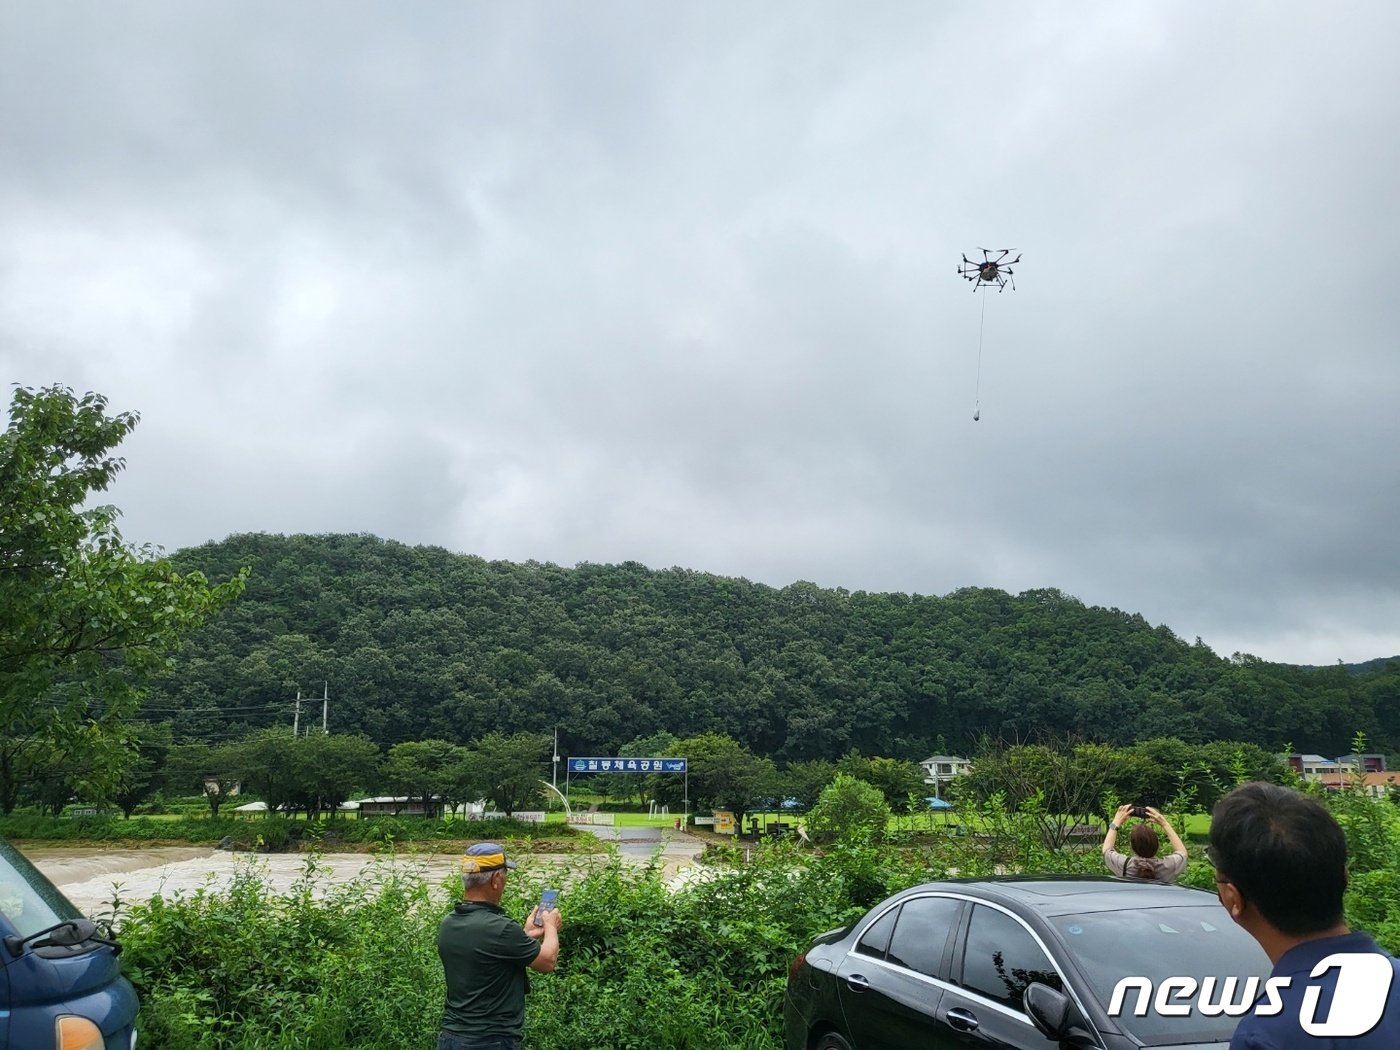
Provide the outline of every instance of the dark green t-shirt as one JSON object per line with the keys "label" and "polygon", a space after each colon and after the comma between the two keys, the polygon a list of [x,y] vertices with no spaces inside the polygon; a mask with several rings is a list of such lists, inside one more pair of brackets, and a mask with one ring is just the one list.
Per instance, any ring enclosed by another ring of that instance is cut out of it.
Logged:
{"label": "dark green t-shirt", "polygon": [[446,1001],[441,1028],[448,1031],[479,1036],[502,1035],[522,1037],[527,983],[526,970],[540,952],[540,941],[528,937],[523,928],[493,904],[465,900],[458,903],[439,925],[438,948],[446,976]]}

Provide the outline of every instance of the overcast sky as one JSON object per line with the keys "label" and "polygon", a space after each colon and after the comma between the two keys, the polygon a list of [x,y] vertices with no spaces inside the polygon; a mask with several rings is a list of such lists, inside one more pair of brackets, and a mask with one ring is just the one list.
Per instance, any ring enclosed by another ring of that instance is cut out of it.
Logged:
{"label": "overcast sky", "polygon": [[[1400,654],[1400,249],[1400,5],[1393,3],[761,3],[0,3],[0,377],[98,391],[142,417],[113,493],[127,539],[176,549],[239,532],[363,532],[497,559],[675,565],[762,581],[939,594],[964,586],[1056,587],[1087,602],[1137,612],[1217,651],[1311,664]],[[1019,250],[1015,292],[977,292],[954,271],[978,247]]]}

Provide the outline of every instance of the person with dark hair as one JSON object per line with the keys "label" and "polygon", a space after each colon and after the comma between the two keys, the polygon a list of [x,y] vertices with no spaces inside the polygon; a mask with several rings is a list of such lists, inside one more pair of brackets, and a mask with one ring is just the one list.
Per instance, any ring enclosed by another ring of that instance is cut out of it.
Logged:
{"label": "person with dark hair", "polygon": [[[1169,884],[1174,883],[1184,870],[1187,858],[1186,847],[1166,817],[1153,807],[1139,807],[1126,804],[1119,807],[1103,841],[1102,848],[1105,863],[1111,873],[1119,877],[1135,878]],[[1139,808],[1145,815],[1145,822],[1135,825],[1129,835],[1132,856],[1126,856],[1116,851],[1117,834]],[[1173,850],[1167,857],[1157,857],[1161,844],[1153,824],[1160,826],[1167,835]]]}
{"label": "person with dark hair", "polygon": [[1343,917],[1343,898],[1347,883],[1347,845],[1342,828],[1326,807],[1296,790],[1257,781],[1239,786],[1219,801],[1213,812],[1207,856],[1214,867],[1217,895],[1233,919],[1256,939],[1273,964],[1270,985],[1282,978],[1277,994],[1283,1008],[1270,1013],[1267,991],[1241,1020],[1229,1046],[1233,1050],[1395,1050],[1400,1046],[1400,962],[1383,952],[1367,934],[1350,931]]}
{"label": "person with dark hair", "polygon": [[547,973],[554,971],[559,954],[560,915],[557,909],[536,908],[523,926],[505,914],[499,906],[509,870],[516,867],[497,843],[483,842],[470,846],[462,858],[463,898],[440,923],[438,949],[446,979],[446,997],[437,1050],[519,1050],[522,1042],[527,985],[526,969]]}

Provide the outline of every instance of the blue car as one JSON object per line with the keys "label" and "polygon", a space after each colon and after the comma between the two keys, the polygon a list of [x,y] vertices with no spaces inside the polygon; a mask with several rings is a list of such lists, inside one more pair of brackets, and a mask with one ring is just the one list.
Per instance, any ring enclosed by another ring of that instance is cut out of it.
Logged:
{"label": "blue car", "polygon": [[133,1050],[137,1040],[135,1024],[138,1002],[134,987],[121,975],[118,957],[121,947],[96,924],[83,916],[51,882],[5,840],[0,837],[0,1050]]}

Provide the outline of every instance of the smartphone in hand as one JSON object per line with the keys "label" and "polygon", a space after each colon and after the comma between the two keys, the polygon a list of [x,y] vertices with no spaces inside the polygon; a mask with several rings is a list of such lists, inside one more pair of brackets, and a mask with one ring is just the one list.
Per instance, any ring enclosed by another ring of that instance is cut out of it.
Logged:
{"label": "smartphone in hand", "polygon": [[545,889],[542,893],[541,901],[535,911],[533,925],[539,928],[543,926],[542,912],[552,910],[556,907],[559,890],[555,889]]}

